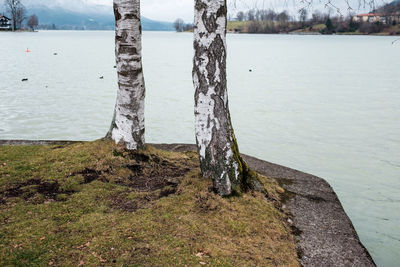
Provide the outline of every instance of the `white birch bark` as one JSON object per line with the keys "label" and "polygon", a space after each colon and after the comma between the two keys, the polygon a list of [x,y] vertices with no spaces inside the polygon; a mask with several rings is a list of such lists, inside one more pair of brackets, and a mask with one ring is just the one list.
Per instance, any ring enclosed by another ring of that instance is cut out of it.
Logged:
{"label": "white birch bark", "polygon": [[226,196],[238,191],[240,192],[246,184],[247,165],[240,156],[232,127],[228,105],[226,73],[226,39],[227,9],[226,0],[195,0],[194,41],[194,47],[195,51],[193,71],[193,81],[195,89],[195,124],[196,140],[200,161],[201,170],[204,177],[212,178],[216,192],[222,196]]}
{"label": "white birch bark", "polygon": [[116,23],[115,49],[119,88],[111,127],[106,137],[111,138],[117,143],[123,143],[127,149],[134,150],[143,148],[145,143],[144,134],[145,130],[144,119],[144,109],[145,87],[142,69],[141,50],[142,49],[141,40],[140,0],[114,0],[114,11]]}

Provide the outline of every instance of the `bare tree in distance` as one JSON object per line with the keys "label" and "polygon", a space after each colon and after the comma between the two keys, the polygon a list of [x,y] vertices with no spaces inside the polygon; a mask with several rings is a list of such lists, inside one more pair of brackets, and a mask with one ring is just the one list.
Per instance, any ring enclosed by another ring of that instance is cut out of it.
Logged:
{"label": "bare tree in distance", "polygon": [[141,37],[142,33],[140,15],[140,0],[114,0],[113,5],[116,24],[115,37],[115,51],[117,67],[119,88],[113,118],[110,129],[105,138],[113,139],[117,143],[123,143],[128,150],[135,150],[144,148],[145,142],[144,106],[145,102],[145,87],[142,66],[142,59],[141,52],[142,48]]}
{"label": "bare tree in distance", "polygon": [[[379,4],[384,4],[388,2],[387,0],[353,0],[355,1],[347,0],[287,0],[283,0],[280,6],[288,8],[290,6],[298,10],[307,9],[311,9],[317,5],[321,5],[328,9],[331,9],[338,13],[342,15],[345,9],[350,12],[351,12],[363,9],[367,9],[373,10]],[[243,7],[247,10],[253,9],[256,10],[261,9],[265,9],[267,1],[263,0],[229,0],[230,7],[235,11],[239,5]],[[276,9],[270,5],[269,8]]]}
{"label": "bare tree in distance", "polygon": [[299,11],[299,17],[300,21],[302,24],[303,25],[304,25],[308,17],[308,13],[306,9],[303,9]]}
{"label": "bare tree in distance", "polygon": [[185,23],[182,19],[178,18],[179,19],[176,19],[174,23],[174,27],[177,32],[183,32],[184,30]]}
{"label": "bare tree in distance", "polygon": [[358,0],[357,3],[357,7],[356,7],[350,3],[352,1],[348,0],[300,0],[298,1],[305,6],[301,8],[311,8],[314,4],[319,3],[319,4],[323,3],[326,8],[331,8],[338,12],[340,15],[342,12],[341,8],[339,8],[338,2],[345,2],[348,11],[356,10],[360,10],[362,8],[367,8],[374,9],[378,1],[382,1],[383,4],[386,1],[382,0]]}
{"label": "bare tree in distance", "polygon": [[20,0],[4,0],[4,4],[6,8],[6,11],[10,14],[12,21],[12,27],[13,31],[14,31],[21,28],[22,27],[22,23],[25,19],[25,12],[26,14],[25,8],[21,2]]}
{"label": "bare tree in distance", "polygon": [[16,28],[18,29],[22,29],[23,22],[26,18],[26,10],[24,6],[23,6],[17,10],[16,15]]}
{"label": "bare tree in distance", "polygon": [[193,24],[187,23],[185,23],[182,19],[178,18],[179,19],[176,19],[174,23],[174,27],[176,31],[176,32],[180,32],[191,31],[193,30]]}
{"label": "bare tree in distance", "polygon": [[39,23],[39,20],[37,16],[35,15],[31,15],[28,19],[28,20],[27,24],[29,28],[33,31],[34,31],[35,27],[37,27]]}
{"label": "bare tree in distance", "polygon": [[253,21],[255,20],[255,13],[256,13],[254,9],[250,9],[247,13],[247,16],[248,20]]}
{"label": "bare tree in distance", "polygon": [[236,16],[238,21],[243,21],[245,16],[244,12],[243,11],[239,11],[237,14],[237,16]]}

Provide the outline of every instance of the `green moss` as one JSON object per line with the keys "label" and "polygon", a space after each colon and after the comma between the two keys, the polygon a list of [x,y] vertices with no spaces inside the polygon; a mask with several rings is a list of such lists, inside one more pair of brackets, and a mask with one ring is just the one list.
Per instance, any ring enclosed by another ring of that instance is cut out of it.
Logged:
{"label": "green moss", "polygon": [[[106,140],[68,145],[64,147],[44,146],[0,146],[0,266],[77,266],[81,264],[88,266],[185,266],[197,266],[200,262],[215,266],[237,266],[260,265],[298,266],[295,242],[290,229],[286,224],[286,215],[280,212],[272,201],[268,201],[263,194],[255,192],[232,198],[222,198],[209,191],[211,181],[200,177],[197,154],[193,152],[177,153],[162,151],[149,147],[139,152],[128,152]],[[134,183],[144,177],[163,177],[170,178],[168,184],[139,190],[140,185]],[[270,195],[278,196],[281,189],[273,180],[258,175],[258,177]]]}
{"label": "green moss", "polygon": [[[250,190],[259,191],[257,192],[266,193],[256,173],[250,170],[247,164],[243,159],[240,154],[237,141],[234,134],[233,129],[232,130],[232,134],[233,142],[232,149],[235,161],[238,165],[239,176],[238,183],[234,183],[232,187],[233,195],[239,195]],[[234,173],[230,177],[235,177]],[[230,179],[234,181],[236,179]],[[230,168],[233,169],[235,168]]]}

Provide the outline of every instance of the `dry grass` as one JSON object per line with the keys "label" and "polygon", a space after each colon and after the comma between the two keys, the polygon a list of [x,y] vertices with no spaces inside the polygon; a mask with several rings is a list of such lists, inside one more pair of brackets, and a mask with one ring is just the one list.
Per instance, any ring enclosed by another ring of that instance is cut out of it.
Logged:
{"label": "dry grass", "polygon": [[238,197],[222,198],[211,192],[211,181],[200,178],[197,160],[195,152],[175,153],[157,150],[151,147],[140,153],[127,152],[109,142],[97,141],[64,146],[10,146],[0,147],[0,266],[155,266],[196,266],[201,265],[224,266],[299,266],[294,238],[286,223],[287,217],[276,208],[282,189],[272,180],[261,177],[273,203],[259,193],[248,193]]}

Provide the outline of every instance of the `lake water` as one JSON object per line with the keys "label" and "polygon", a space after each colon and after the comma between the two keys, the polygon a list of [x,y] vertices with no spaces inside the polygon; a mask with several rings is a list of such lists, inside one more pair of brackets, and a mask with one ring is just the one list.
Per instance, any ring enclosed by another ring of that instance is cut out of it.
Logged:
{"label": "lake water", "polygon": [[[379,266],[400,266],[400,41],[392,45],[393,37],[351,36],[239,35],[228,35],[228,77],[231,114],[241,152],[325,178],[334,188],[361,238]],[[92,140],[103,137],[108,129],[112,116],[117,88],[114,54],[113,32],[79,32],[46,31],[37,33],[0,33],[0,139],[47,139]],[[183,143],[194,143],[193,90],[191,79],[192,57],[192,34],[144,32],[143,41],[144,71],[147,89],[146,110],[146,138],[148,142]],[[21,82],[21,78],[29,78],[28,82]],[[26,53],[28,47],[32,52]]]}

